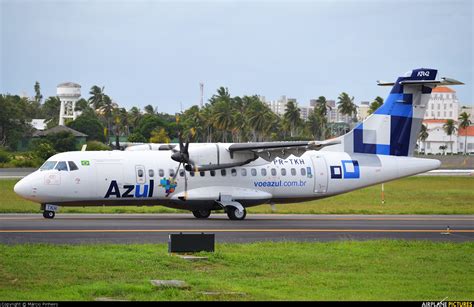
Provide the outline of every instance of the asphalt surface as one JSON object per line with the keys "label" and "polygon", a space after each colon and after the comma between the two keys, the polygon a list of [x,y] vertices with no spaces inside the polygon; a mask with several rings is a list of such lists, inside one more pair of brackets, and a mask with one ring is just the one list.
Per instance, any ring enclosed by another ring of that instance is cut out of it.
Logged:
{"label": "asphalt surface", "polygon": [[168,235],[172,233],[215,233],[217,243],[226,242],[283,241],[323,241],[346,240],[395,239],[407,239],[458,242],[474,240],[474,216],[470,215],[318,215],[248,214],[244,221],[230,221],[225,214],[213,214],[208,220],[198,220],[190,214],[64,214],[58,213],[54,219],[44,219],[41,214],[0,214],[0,243],[12,244],[21,243],[44,243],[67,244],[94,243],[168,243]]}

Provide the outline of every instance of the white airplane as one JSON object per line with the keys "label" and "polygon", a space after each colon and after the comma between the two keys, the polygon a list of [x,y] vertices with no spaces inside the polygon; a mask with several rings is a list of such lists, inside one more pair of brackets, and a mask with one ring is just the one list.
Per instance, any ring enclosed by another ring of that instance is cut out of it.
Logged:
{"label": "white airplane", "polygon": [[80,151],[59,153],[49,158],[38,170],[19,181],[13,190],[23,198],[40,203],[45,218],[53,218],[60,206],[87,206],[160,205],[192,211],[196,218],[208,218],[213,210],[224,209],[230,220],[243,220],[246,216],[246,207],[269,203],[294,203],[329,197],[373,185],[436,169],[441,165],[438,160],[416,158],[412,157],[431,91],[436,85],[451,85],[464,84],[453,79],[444,78],[435,81],[437,70],[421,68],[409,72],[392,83],[378,82],[383,86],[394,86],[383,105],[354,129],[341,137],[325,141],[274,142],[250,143],[205,143],[153,144],[138,145],[125,151]]}

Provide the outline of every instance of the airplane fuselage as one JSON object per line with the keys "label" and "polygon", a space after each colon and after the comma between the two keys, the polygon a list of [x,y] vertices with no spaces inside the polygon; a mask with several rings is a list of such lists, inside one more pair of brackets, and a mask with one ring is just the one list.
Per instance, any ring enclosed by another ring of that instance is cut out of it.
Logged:
{"label": "airplane fuselage", "polygon": [[187,172],[187,189],[182,167],[173,182],[172,178],[178,168],[178,163],[170,159],[170,151],[86,151],[61,153],[52,157],[47,161],[73,163],[78,167],[75,171],[69,167],[63,170],[52,169],[36,171],[25,178],[15,187],[15,191],[26,198],[39,203],[66,206],[149,205],[158,205],[191,210],[211,210],[220,208],[216,201],[224,196],[240,203],[245,207],[253,206],[271,202],[282,203],[293,203],[332,196],[368,186],[428,171],[439,167],[440,162],[436,160],[394,156],[324,151],[308,151],[299,157],[291,156],[286,159],[277,158],[270,163],[260,158],[244,166],[204,172]]}

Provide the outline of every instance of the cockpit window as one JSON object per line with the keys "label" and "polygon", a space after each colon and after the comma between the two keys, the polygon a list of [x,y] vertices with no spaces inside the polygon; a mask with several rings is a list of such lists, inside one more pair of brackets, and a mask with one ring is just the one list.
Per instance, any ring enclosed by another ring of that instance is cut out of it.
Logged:
{"label": "cockpit window", "polygon": [[55,165],[56,165],[57,161],[46,161],[40,168],[40,170],[49,170],[54,169]]}
{"label": "cockpit window", "polygon": [[68,171],[67,165],[65,161],[61,161],[56,165],[55,169],[59,171]]}
{"label": "cockpit window", "polygon": [[78,168],[76,164],[72,161],[68,161],[68,163],[70,171],[78,170]]}

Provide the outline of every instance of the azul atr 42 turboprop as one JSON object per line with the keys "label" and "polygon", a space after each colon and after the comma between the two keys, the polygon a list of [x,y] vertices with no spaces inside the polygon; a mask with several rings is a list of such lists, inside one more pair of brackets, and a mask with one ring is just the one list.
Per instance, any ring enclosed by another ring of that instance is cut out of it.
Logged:
{"label": "azul atr 42 turboprop", "polygon": [[197,218],[208,218],[212,210],[224,209],[231,220],[243,220],[246,215],[246,207],[272,202],[283,203],[301,202],[332,196],[388,181],[436,169],[441,165],[437,160],[412,157],[423,118],[432,89],[439,85],[454,85],[463,83],[447,78],[436,80],[437,70],[421,68],[409,72],[392,83],[379,82],[379,85],[394,86],[384,104],[365,120],[348,133],[340,137],[324,141],[242,143],[208,143],[150,144],[134,146],[125,151],[81,151],[60,153],[49,158],[40,169],[20,180],[14,187],[15,192],[24,198],[40,203],[46,218],[53,218],[59,206],[71,206],[160,205],[192,211]]}

